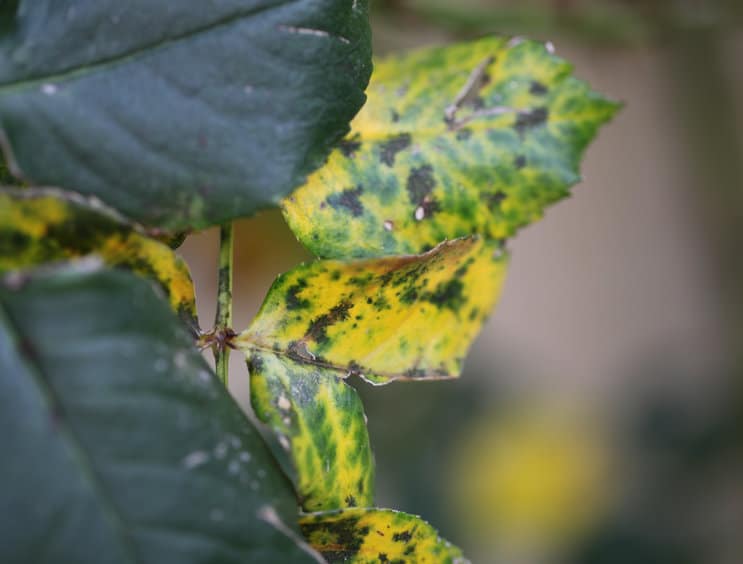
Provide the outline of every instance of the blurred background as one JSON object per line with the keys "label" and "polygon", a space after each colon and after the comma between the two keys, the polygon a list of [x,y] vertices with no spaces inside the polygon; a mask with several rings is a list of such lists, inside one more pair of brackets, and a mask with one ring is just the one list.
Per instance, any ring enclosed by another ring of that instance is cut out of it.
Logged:
{"label": "blurred background", "polygon": [[[476,562],[506,564],[739,564],[743,563],[743,204],[743,3],[738,0],[513,0],[371,0],[376,55],[423,45],[442,44],[492,33],[523,35],[553,42],[558,54],[575,63],[576,74],[605,94],[627,104],[590,147],[583,166],[584,181],[574,188],[572,197],[547,210],[545,218],[511,240],[512,266],[501,303],[472,349],[461,381],[373,387],[354,381],[364,397],[377,464],[378,504],[422,515]],[[276,275],[311,257],[295,240],[277,212],[239,223],[236,244],[236,327],[246,327]],[[189,237],[182,249],[193,270],[204,326],[214,317],[217,233],[210,231]],[[247,373],[237,354],[232,357],[231,388],[248,409]]]}

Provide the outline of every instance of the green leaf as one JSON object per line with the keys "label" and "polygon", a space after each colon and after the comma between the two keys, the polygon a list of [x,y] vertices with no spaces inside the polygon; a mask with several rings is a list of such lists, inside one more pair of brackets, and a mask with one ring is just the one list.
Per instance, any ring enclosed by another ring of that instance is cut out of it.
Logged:
{"label": "green leaf", "polygon": [[2,158],[0,158],[0,186],[5,185],[9,185],[14,184],[17,182],[14,178],[10,173],[8,169],[6,164]]}
{"label": "green leaf", "polygon": [[321,513],[302,517],[300,524],[305,535],[313,547],[317,549],[328,562],[345,562],[359,564],[371,564],[384,562],[446,564],[463,564],[468,562],[463,556],[461,550],[442,539],[431,525],[416,516],[387,509],[349,509],[341,511]]}
{"label": "green leaf", "polygon": [[251,401],[258,419],[269,424],[278,435],[280,443],[289,453],[295,469],[295,486],[305,511],[316,511],[349,507],[373,505],[374,466],[363,407],[356,391],[333,372],[278,356],[269,352],[253,350],[248,358]]}
{"label": "green leaf", "polygon": [[0,419],[5,457],[0,467],[1,530],[0,561],[12,563],[178,563],[311,562],[317,559],[297,538],[295,531],[296,505],[290,490],[258,434],[193,347],[190,337],[148,283],[122,271],[87,271],[79,267],[47,271],[21,283],[0,281]]}
{"label": "green leaf", "polygon": [[275,280],[258,314],[248,329],[236,338],[235,345],[249,352],[255,349],[267,350],[294,361],[335,371],[338,375],[357,374],[376,385],[394,380],[453,378],[459,375],[464,356],[496,301],[504,279],[507,266],[507,256],[501,254],[496,245],[475,236],[446,242],[422,255],[351,261],[318,261],[300,266]]}
{"label": "green leaf", "polygon": [[187,264],[165,245],[146,236],[135,227],[125,222],[112,211],[74,194],[51,189],[0,189],[0,273],[34,267],[45,263],[93,255],[99,256],[107,265],[129,270],[157,282],[168,298],[172,307],[193,331],[198,331],[198,326],[193,284]]}
{"label": "green leaf", "polygon": [[323,161],[331,147],[348,131],[348,123],[366,99],[363,92],[371,70],[367,0],[224,0],[219,2],[148,0],[115,1],[111,0],[21,0],[15,15],[4,15],[0,33],[0,127],[7,139],[7,156],[33,184],[53,185],[96,196],[125,215],[144,224],[174,230],[203,227],[253,213],[257,209],[275,204]]}
{"label": "green leaf", "polygon": [[298,238],[318,256],[326,258],[370,257],[420,253],[443,241],[476,233],[495,240],[508,239],[521,227],[538,219],[547,205],[564,197],[579,179],[578,168],[583,151],[601,125],[613,116],[619,106],[590,90],[587,84],[571,76],[572,67],[539,43],[492,37],[442,48],[430,48],[378,61],[368,91],[368,102],[352,123],[352,131],[331,155],[326,165],[310,176],[308,183],[282,202],[285,217]]}

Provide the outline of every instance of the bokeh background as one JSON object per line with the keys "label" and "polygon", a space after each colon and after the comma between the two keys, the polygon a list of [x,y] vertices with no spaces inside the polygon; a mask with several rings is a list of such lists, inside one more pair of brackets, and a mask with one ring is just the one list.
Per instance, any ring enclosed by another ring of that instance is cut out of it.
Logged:
{"label": "bokeh background", "polygon": [[[743,168],[743,3],[738,0],[503,0],[372,0],[375,54],[499,33],[549,40],[596,89],[627,104],[591,147],[583,164],[584,181],[573,190],[573,196],[549,209],[542,221],[524,230],[509,244],[514,260],[501,302],[473,348],[461,381],[370,386],[354,381],[364,397],[377,464],[379,504],[422,515],[476,562],[506,564],[739,564],[743,563]],[[248,326],[274,276],[311,257],[294,239],[278,213],[268,213],[238,224],[236,244],[236,327]],[[193,268],[203,322],[214,316],[217,233],[191,235],[181,250]],[[238,356],[233,354],[231,389],[248,410],[248,375]]]}

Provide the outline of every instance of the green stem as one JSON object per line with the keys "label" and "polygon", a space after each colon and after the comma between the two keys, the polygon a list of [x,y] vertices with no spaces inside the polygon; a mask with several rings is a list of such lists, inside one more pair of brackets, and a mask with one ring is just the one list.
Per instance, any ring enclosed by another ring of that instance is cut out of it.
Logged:
{"label": "green stem", "polygon": [[232,272],[233,262],[233,224],[229,223],[220,227],[220,243],[218,273],[218,294],[217,309],[215,321],[215,333],[218,337],[217,344],[214,349],[216,372],[226,387],[228,383],[229,359],[229,347],[226,342],[232,331],[232,284],[233,276]]}

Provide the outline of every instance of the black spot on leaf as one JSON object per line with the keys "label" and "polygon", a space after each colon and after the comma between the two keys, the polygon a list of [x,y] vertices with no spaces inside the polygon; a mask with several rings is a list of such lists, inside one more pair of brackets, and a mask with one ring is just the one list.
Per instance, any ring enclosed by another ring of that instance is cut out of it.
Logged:
{"label": "black spot on leaf", "polygon": [[463,291],[464,289],[463,283],[458,279],[451,280],[438,284],[435,290],[426,294],[423,298],[439,308],[446,308],[456,312],[464,305],[465,299]]}
{"label": "black spot on leaf", "polygon": [[470,138],[472,134],[472,133],[471,129],[465,127],[458,130],[457,129],[456,138],[459,141],[464,141]]}
{"label": "black spot on leaf", "polygon": [[342,140],[339,144],[339,148],[345,157],[353,158],[357,150],[361,147],[361,143],[358,135],[351,138]]}
{"label": "black spot on leaf", "polygon": [[349,302],[343,301],[332,308],[329,312],[318,317],[311,322],[305,334],[305,339],[312,340],[318,343],[324,343],[328,341],[327,332],[327,328],[341,321],[346,321],[349,317],[348,311],[354,306]]}
{"label": "black spot on leaf", "polygon": [[363,187],[359,185],[356,188],[343,190],[342,192],[332,194],[326,198],[326,202],[335,209],[342,208],[348,209],[353,217],[358,217],[364,214],[364,208],[359,198],[359,197],[363,192]]}
{"label": "black spot on leaf", "polygon": [[491,211],[497,209],[507,196],[503,191],[499,190],[494,193],[487,194],[486,196],[488,207]]}
{"label": "black spot on leaf", "polygon": [[310,304],[308,300],[300,298],[298,294],[307,287],[307,283],[305,279],[300,278],[291,286],[287,288],[286,303],[287,310],[295,310],[308,308]]}
{"label": "black spot on leaf", "polygon": [[373,303],[373,307],[377,310],[392,309],[385,295],[384,294],[380,294]]}
{"label": "black spot on leaf", "polygon": [[408,529],[399,533],[395,533],[392,538],[394,542],[399,542],[408,543],[412,538],[412,534]]}
{"label": "black spot on leaf", "polygon": [[541,107],[542,108],[537,108],[531,111],[520,112],[514,125],[514,127],[519,134],[522,134],[529,129],[542,125],[547,121],[549,113],[547,108]]}
{"label": "black spot on leaf", "polygon": [[407,148],[411,145],[411,136],[407,132],[396,136],[392,137],[380,145],[380,159],[382,163],[390,167],[394,165],[396,154],[401,151]]}
{"label": "black spot on leaf", "polygon": [[542,83],[537,81],[533,81],[530,86],[529,90],[531,94],[536,95],[542,96],[548,93],[548,88]]}
{"label": "black spot on leaf", "polygon": [[405,304],[409,304],[413,303],[417,300],[418,296],[418,291],[414,286],[410,286],[403,291],[400,296],[400,301]]}
{"label": "black spot on leaf", "polygon": [[429,196],[435,186],[436,182],[433,174],[433,170],[432,166],[427,164],[413,169],[408,177],[406,187],[411,201],[416,207],[421,205],[425,198]]}
{"label": "black spot on leaf", "polygon": [[324,537],[330,532],[334,539],[333,547],[326,550],[321,549],[322,554],[329,562],[351,560],[359,551],[363,543],[365,537],[369,532],[368,527],[358,528],[359,517],[342,519],[329,524],[319,521],[315,523],[306,523],[302,524],[302,531],[306,537],[312,537],[314,532],[318,532]]}

